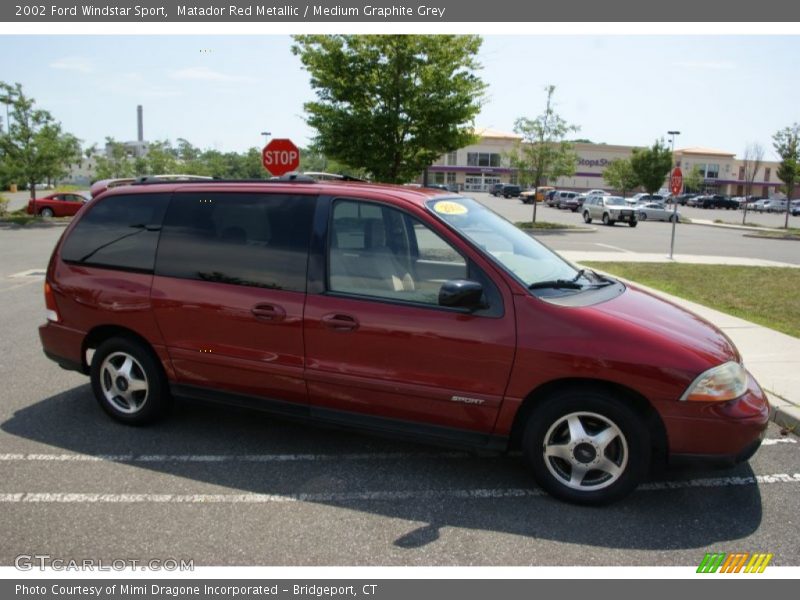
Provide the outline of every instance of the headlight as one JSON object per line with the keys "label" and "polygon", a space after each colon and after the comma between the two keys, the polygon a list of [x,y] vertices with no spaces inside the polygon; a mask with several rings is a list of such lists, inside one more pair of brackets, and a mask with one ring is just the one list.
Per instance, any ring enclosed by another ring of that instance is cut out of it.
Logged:
{"label": "headlight", "polygon": [[685,401],[715,402],[732,400],[744,394],[747,389],[748,374],[740,363],[731,361],[708,370],[696,378],[684,393],[680,400]]}

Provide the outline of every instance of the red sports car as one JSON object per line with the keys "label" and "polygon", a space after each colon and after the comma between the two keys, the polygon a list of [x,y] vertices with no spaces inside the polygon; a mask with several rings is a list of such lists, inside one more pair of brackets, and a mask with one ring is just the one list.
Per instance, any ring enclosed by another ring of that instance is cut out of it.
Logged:
{"label": "red sports car", "polygon": [[33,215],[39,215],[45,217],[58,217],[71,216],[75,215],[88,198],[76,193],[55,193],[44,197],[35,199],[30,199],[27,208],[27,213]]}

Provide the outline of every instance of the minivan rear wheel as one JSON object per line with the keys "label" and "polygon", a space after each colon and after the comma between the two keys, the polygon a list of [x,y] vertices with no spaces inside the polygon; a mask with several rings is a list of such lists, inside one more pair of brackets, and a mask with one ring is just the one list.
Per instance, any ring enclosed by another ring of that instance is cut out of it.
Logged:
{"label": "minivan rear wheel", "polygon": [[527,422],[522,441],[523,451],[538,484],[552,496],[573,503],[587,505],[603,505],[619,500],[631,493],[647,474],[650,465],[651,451],[649,431],[638,414],[621,400],[604,391],[587,388],[565,389],[552,395],[534,409]]}
{"label": "minivan rear wheel", "polygon": [[170,403],[170,396],[166,377],[160,365],[149,349],[143,343],[124,337],[113,337],[100,344],[93,356],[90,375],[93,391],[96,399],[105,412],[118,421],[128,424],[137,425],[149,423],[163,415]]}

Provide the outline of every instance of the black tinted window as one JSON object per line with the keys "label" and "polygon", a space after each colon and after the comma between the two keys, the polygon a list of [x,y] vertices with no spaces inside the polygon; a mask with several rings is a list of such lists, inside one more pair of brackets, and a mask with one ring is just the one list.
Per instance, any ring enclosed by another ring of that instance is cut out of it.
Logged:
{"label": "black tinted window", "polygon": [[65,241],[61,251],[62,258],[66,261],[115,268],[152,272],[160,227],[169,197],[167,194],[133,194],[108,197],[93,205],[81,219]]}
{"label": "black tinted window", "polygon": [[158,275],[285,290],[305,291],[308,249],[316,197],[238,193],[178,194],[174,195],[164,222],[156,269]]}

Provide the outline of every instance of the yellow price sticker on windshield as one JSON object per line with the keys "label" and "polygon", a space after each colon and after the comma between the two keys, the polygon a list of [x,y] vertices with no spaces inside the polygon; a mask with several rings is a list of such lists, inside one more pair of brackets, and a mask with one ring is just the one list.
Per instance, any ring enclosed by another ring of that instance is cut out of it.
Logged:
{"label": "yellow price sticker on windshield", "polygon": [[439,201],[434,204],[433,208],[435,212],[447,215],[465,215],[468,211],[467,207],[459,203],[451,201]]}

